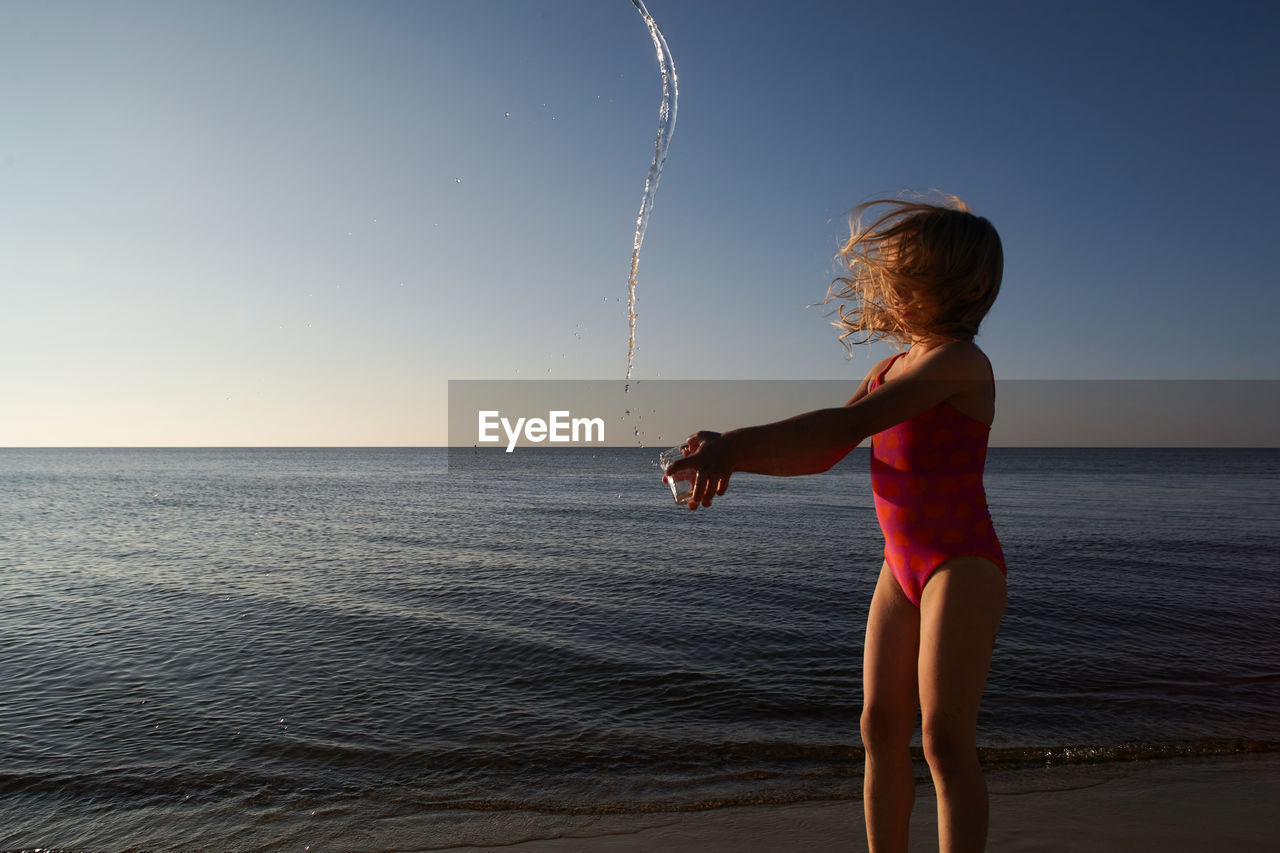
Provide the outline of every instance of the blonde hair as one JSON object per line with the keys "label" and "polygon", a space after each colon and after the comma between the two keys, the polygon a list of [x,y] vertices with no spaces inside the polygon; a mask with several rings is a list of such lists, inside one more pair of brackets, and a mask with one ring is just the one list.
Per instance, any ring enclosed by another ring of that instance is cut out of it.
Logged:
{"label": "blonde hair", "polygon": [[[959,198],[944,195],[939,203],[926,200],[879,199],[856,206],[850,213],[850,236],[840,249],[836,261],[848,274],[834,279],[822,304],[837,302],[835,326],[842,330],[841,341],[845,346],[885,339],[908,343],[915,337],[972,340],[998,294],[1003,272],[1003,255],[999,235],[987,219],[974,215]],[[926,304],[918,302],[924,293]]]}

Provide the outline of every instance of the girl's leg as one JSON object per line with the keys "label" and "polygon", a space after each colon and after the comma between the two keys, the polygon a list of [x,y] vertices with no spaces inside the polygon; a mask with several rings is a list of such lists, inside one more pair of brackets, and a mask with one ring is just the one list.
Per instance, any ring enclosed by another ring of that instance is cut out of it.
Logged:
{"label": "girl's leg", "polygon": [[917,684],[917,657],[920,633],[920,612],[905,596],[886,564],[882,567],[868,615],[863,664],[864,702],[861,718],[861,732],[865,750],[864,807],[870,853],[894,853],[907,850],[909,822],[914,796],[914,782],[909,745],[915,726],[918,707]]}
{"label": "girl's leg", "polygon": [[985,849],[988,814],[987,790],[976,752],[977,718],[997,632],[1006,601],[1006,582],[998,567],[983,558],[969,557],[953,559],[937,570],[926,584],[922,598],[919,661],[919,683],[924,749],[937,792],[940,853],[966,853]]}

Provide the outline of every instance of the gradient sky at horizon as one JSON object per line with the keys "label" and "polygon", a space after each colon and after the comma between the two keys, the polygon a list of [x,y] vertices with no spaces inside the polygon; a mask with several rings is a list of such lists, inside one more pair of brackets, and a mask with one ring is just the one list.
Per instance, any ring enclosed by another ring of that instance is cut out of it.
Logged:
{"label": "gradient sky at horizon", "polygon": [[[626,284],[635,216],[653,149],[661,84],[651,39],[629,0],[370,2],[7,2],[0,7],[0,253],[0,445],[444,445],[447,379],[623,378],[627,351]],[[859,379],[890,347],[866,346],[848,360],[817,303],[824,295],[846,210],[872,197],[934,187],[959,195],[1000,229],[1007,253],[1004,289],[979,338],[1002,379],[1280,379],[1277,270],[1280,7],[1273,3],[761,3],[652,1],[680,74],[679,118],[640,263],[636,379]]]}

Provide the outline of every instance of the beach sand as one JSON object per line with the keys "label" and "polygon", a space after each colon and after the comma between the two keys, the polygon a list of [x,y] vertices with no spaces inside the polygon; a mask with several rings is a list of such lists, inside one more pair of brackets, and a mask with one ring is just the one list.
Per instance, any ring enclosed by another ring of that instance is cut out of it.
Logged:
{"label": "beach sand", "polygon": [[[991,824],[988,851],[1019,853],[1056,853],[1068,851],[1113,851],[1129,853],[1171,853],[1280,850],[1280,754],[1218,758],[1157,760],[989,773]],[[861,802],[820,802],[790,805],[733,807],[690,813],[604,817],[590,825],[566,827],[562,837],[526,841],[501,848],[516,853],[822,853],[866,850]],[[912,823],[911,851],[936,850],[935,800],[931,786],[919,788]],[[453,847],[451,853],[479,853],[492,847]]]}

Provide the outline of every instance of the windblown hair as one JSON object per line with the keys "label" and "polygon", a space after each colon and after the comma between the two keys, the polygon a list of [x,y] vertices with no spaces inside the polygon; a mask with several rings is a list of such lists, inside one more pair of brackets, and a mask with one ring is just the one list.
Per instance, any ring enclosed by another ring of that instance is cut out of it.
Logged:
{"label": "windblown hair", "polygon": [[836,263],[848,274],[834,279],[822,304],[837,303],[838,320],[832,323],[841,330],[840,340],[845,346],[885,339],[908,343],[915,337],[971,341],[998,294],[1003,272],[1002,242],[988,219],[974,215],[960,199],[947,195],[941,202],[881,199],[861,204],[850,212],[850,237],[839,250]]}

